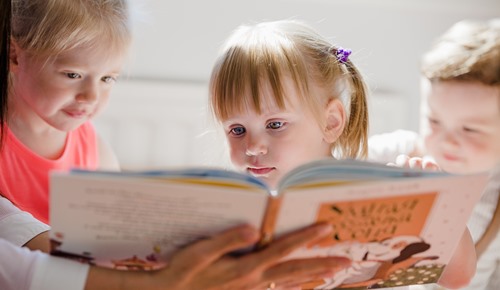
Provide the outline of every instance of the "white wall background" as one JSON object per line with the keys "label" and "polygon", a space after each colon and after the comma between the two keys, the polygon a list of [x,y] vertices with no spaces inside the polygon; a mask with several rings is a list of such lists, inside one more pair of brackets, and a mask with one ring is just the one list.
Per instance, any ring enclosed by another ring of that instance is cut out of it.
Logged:
{"label": "white wall background", "polygon": [[[112,144],[124,165],[139,166],[190,165],[202,163],[206,160],[199,154],[203,151],[214,158],[206,140],[195,138],[206,129],[206,88],[211,68],[221,44],[234,28],[243,23],[290,18],[301,19],[309,23],[337,44],[354,50],[351,58],[360,68],[368,82],[372,95],[370,99],[371,109],[372,134],[399,128],[416,130],[418,125],[419,81],[418,69],[420,56],[429,48],[433,40],[455,22],[465,18],[484,19],[500,16],[500,0],[260,0],[187,0],[179,1],[157,0],[131,0],[140,8],[139,19],[135,25],[135,40],[125,76],[117,86],[110,107],[96,122],[103,135]],[[136,130],[140,134],[132,134],[134,127],[141,128]]]}

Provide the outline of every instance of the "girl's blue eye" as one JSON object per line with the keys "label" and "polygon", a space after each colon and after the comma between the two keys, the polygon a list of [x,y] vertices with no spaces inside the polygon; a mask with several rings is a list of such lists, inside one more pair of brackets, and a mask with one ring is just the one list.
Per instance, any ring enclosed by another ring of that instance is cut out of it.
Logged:
{"label": "girl's blue eye", "polygon": [[267,128],[272,129],[278,129],[282,128],[284,123],[280,121],[275,121],[268,123]]}
{"label": "girl's blue eye", "polygon": [[65,74],[69,77],[67,78],[74,79],[80,78],[80,75],[77,73],[67,73]]}
{"label": "girl's blue eye", "polygon": [[230,133],[236,136],[238,136],[244,134],[246,131],[247,130],[243,127],[236,127],[231,129],[230,128]]}

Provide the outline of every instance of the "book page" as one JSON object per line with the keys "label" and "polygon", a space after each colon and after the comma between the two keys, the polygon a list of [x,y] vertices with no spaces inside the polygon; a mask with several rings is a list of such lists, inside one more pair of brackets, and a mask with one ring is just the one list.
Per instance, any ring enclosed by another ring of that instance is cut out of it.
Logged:
{"label": "book page", "polygon": [[234,226],[245,223],[260,227],[267,200],[267,193],[247,188],[225,186],[221,184],[191,184],[179,182],[128,177],[124,178],[115,178],[111,176],[100,176],[96,177],[91,174],[73,175],[75,176],[55,175],[51,180],[51,211],[50,218],[52,227],[51,236],[53,251],[62,256],[73,257],[92,264],[121,269],[155,269],[164,265],[166,260],[171,252],[193,241],[205,238]]}
{"label": "book page", "polygon": [[321,186],[289,190],[283,195],[282,208],[276,225],[277,235],[317,222],[327,222],[332,225],[333,234],[329,237],[297,252],[289,258],[312,256],[343,256],[351,259],[354,263],[351,267],[328,279],[312,282],[304,287],[310,289],[364,288],[369,286],[378,288],[437,282],[444,268],[450,259],[466,227],[466,223],[474,205],[479,199],[486,180],[486,176],[444,176],[428,178],[421,177],[334,185],[336,186]]}

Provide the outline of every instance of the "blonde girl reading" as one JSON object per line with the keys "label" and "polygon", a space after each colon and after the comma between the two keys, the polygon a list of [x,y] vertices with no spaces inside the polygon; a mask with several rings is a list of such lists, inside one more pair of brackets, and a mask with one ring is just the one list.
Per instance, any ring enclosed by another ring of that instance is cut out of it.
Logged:
{"label": "blonde girl reading", "polygon": [[12,26],[10,48],[10,88],[7,101],[9,109],[6,116],[6,125],[3,129],[4,142],[0,155],[0,192],[20,208],[29,212],[42,222],[48,223],[48,174],[50,170],[63,170],[75,167],[90,169],[104,168],[109,169],[118,169],[118,163],[114,154],[98,135],[90,121],[107,103],[110,93],[120,73],[129,45],[131,37],[127,4],[125,0],[96,0],[74,1],[52,0],[12,0]]}
{"label": "blonde girl reading", "polygon": [[[349,57],[352,51],[334,45],[306,24],[292,19],[272,22],[265,22],[250,26],[241,26],[229,37],[220,54],[213,69],[210,84],[210,102],[214,115],[223,127],[229,147],[231,160],[236,169],[256,176],[267,182],[271,187],[275,187],[282,176],[297,166],[316,159],[327,158],[364,158],[367,152],[368,113],[366,86],[360,73]],[[474,247],[465,234],[457,252],[443,274],[440,283],[451,288],[462,287],[473,274],[475,262]]]}
{"label": "blonde girl reading", "polygon": [[367,148],[368,115],[365,84],[359,71],[349,58],[350,51],[333,45],[306,25],[296,21],[278,21],[258,24],[254,26],[242,26],[229,38],[214,67],[210,83],[211,104],[216,119],[221,122],[229,145],[231,161],[236,168],[261,178],[273,186],[286,173],[297,166],[315,159],[332,157],[332,152],[338,158],[350,158],[365,157]]}

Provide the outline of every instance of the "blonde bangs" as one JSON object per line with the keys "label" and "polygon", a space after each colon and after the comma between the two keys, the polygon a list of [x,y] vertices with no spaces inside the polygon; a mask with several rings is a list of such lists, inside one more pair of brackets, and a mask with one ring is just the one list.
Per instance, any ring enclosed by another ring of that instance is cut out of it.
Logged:
{"label": "blonde bangs", "polygon": [[[211,106],[215,117],[219,120],[226,120],[229,116],[243,112],[250,109],[260,114],[264,106],[273,100],[280,109],[284,109],[286,105],[285,86],[284,82],[289,76],[293,81],[297,90],[304,99],[307,94],[308,88],[307,68],[297,50],[289,40],[284,37],[280,38],[273,35],[273,39],[268,39],[264,33],[257,36],[247,29],[245,33],[241,33],[230,39],[224,52],[215,65],[210,83]],[[273,96],[264,96],[263,88],[269,87]],[[238,45],[231,45],[231,43],[238,43]],[[272,41],[273,45],[268,44]]]}

